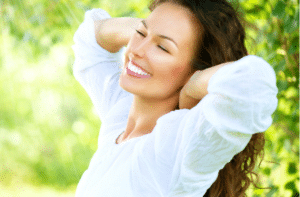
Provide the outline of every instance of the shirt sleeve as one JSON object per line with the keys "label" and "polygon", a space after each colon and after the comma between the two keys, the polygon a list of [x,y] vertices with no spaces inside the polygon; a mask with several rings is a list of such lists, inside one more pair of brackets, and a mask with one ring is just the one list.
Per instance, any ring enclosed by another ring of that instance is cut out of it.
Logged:
{"label": "shirt sleeve", "polygon": [[122,64],[122,59],[123,49],[116,53],[111,53],[101,47],[96,41],[94,29],[94,21],[110,18],[109,14],[103,10],[99,9],[93,9],[85,13],[85,18],[83,22],[79,27],[74,36],[74,45],[72,46],[75,56],[75,61],[73,67],[73,72],[75,77],[84,88],[90,97],[101,120],[102,120],[115,103],[116,104],[120,99],[128,94],[120,87],[118,82]]}
{"label": "shirt sleeve", "polygon": [[[277,107],[277,94],[276,79],[274,71],[270,65],[261,58],[254,56],[247,56],[237,61],[220,68],[212,77],[209,82],[208,89],[208,94],[192,110],[187,110],[184,116],[180,118],[179,130],[173,143],[168,143],[165,138],[160,137],[161,142],[157,141],[156,151],[167,148],[163,146],[173,147],[173,151],[165,154],[166,157],[174,158],[175,162],[168,196],[203,196],[216,179],[220,170],[237,154],[245,148],[254,133],[264,132],[272,124],[272,120],[271,116]],[[168,121],[165,121],[164,127],[167,127]],[[155,134],[159,137],[159,131]]]}

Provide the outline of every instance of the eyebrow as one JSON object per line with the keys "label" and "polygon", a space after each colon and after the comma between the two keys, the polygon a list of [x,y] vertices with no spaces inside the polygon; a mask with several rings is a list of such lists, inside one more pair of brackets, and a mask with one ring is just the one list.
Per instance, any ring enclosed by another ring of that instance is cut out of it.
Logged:
{"label": "eyebrow", "polygon": [[[158,37],[172,41],[177,47],[178,47],[177,43],[171,38],[164,35],[159,34],[158,36],[157,34]],[[141,21],[143,25],[144,25],[147,30],[148,28],[148,27],[145,20],[143,20]]]}

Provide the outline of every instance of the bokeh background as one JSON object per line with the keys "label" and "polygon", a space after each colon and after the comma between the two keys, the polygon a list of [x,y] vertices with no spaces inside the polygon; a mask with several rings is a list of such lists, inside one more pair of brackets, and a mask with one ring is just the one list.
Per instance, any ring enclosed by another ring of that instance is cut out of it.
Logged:
{"label": "bokeh background", "polygon": [[[73,196],[78,182],[82,174],[87,168],[90,160],[97,147],[97,138],[101,123],[86,93],[72,75],[72,64],[74,60],[74,55],[71,49],[73,42],[73,35],[80,24],[83,20],[85,11],[94,8],[102,8],[106,10],[114,17],[124,16],[145,17],[150,13],[147,8],[148,0],[61,0],[0,0],[0,179],[0,196],[6,197],[11,196],[52,196]],[[249,189],[248,196],[287,197],[299,196],[299,60],[299,6],[297,0],[238,0],[232,1],[242,17],[247,34],[246,44],[250,54],[255,54],[262,57],[270,63],[276,72],[279,91],[278,97],[279,101],[278,109],[274,114],[274,123],[266,132],[265,158],[256,171],[263,177],[260,186],[269,189]]]}

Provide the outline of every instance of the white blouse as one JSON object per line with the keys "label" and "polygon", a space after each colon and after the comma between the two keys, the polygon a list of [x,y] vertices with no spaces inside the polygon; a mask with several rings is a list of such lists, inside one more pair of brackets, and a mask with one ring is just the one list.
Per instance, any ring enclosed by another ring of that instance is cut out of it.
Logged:
{"label": "white blouse", "polygon": [[271,116],[277,105],[277,91],[275,73],[271,66],[261,58],[250,55],[243,58],[218,70],[209,81],[208,94],[191,110],[186,109],[176,110],[164,115],[158,119],[155,127],[151,133],[131,139],[119,144],[115,143],[117,138],[125,129],[129,111],[133,99],[133,95],[125,91],[120,87],[118,82],[122,64],[122,51],[115,53],[110,53],[99,46],[96,41],[94,31],[94,21],[111,17],[104,10],[94,9],[85,13],[85,19],[75,34],[73,49],[75,53],[74,74],[76,78],[82,85],[90,96],[102,122],[99,137],[98,148],[92,159],[88,168],[83,175],[78,185],[76,192],[77,197],[160,197],[198,197],[203,196],[217,178],[219,172],[233,157],[244,149],[254,133],[263,132],[272,124]]}

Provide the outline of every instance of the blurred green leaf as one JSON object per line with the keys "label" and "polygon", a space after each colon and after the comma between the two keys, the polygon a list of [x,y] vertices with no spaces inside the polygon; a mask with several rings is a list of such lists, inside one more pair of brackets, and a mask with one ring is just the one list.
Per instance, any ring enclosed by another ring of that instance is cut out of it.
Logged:
{"label": "blurred green leaf", "polygon": [[[286,64],[286,62],[284,58],[283,60],[281,60],[277,65],[276,64],[274,68],[276,72],[283,71],[284,71]],[[285,87],[282,89],[286,89],[286,85]]]}
{"label": "blurred green leaf", "polygon": [[292,181],[290,181],[285,184],[285,189],[290,190],[295,190],[295,183]]}
{"label": "blurred green leaf", "polygon": [[284,80],[278,80],[277,82],[277,86],[280,92],[281,91],[287,89],[288,85],[288,82]]}
{"label": "blurred green leaf", "polygon": [[296,16],[292,17],[294,16],[287,16],[287,19],[284,24],[284,29],[285,33],[291,33],[297,30],[299,26],[298,25],[299,20],[296,19],[298,19],[297,14]]}
{"label": "blurred green leaf", "polygon": [[284,17],[285,13],[285,11],[286,3],[280,0],[281,1],[278,1],[272,13],[273,15],[274,16],[280,19],[282,19]]}
{"label": "blurred green leaf", "polygon": [[269,176],[271,173],[271,168],[267,168],[269,167],[265,168],[264,167],[263,171],[265,175]]}
{"label": "blurred green leaf", "polygon": [[292,163],[290,162],[288,166],[288,173],[291,174],[295,174],[297,171],[296,167],[296,163]]}
{"label": "blurred green leaf", "polygon": [[269,191],[266,195],[266,197],[273,197],[274,195],[278,190],[278,188],[276,187],[274,187],[270,190],[272,191]]}
{"label": "blurred green leaf", "polygon": [[299,52],[299,45],[296,41],[292,41],[292,43],[288,51],[289,55],[290,53],[291,55],[297,53],[295,52]]}

